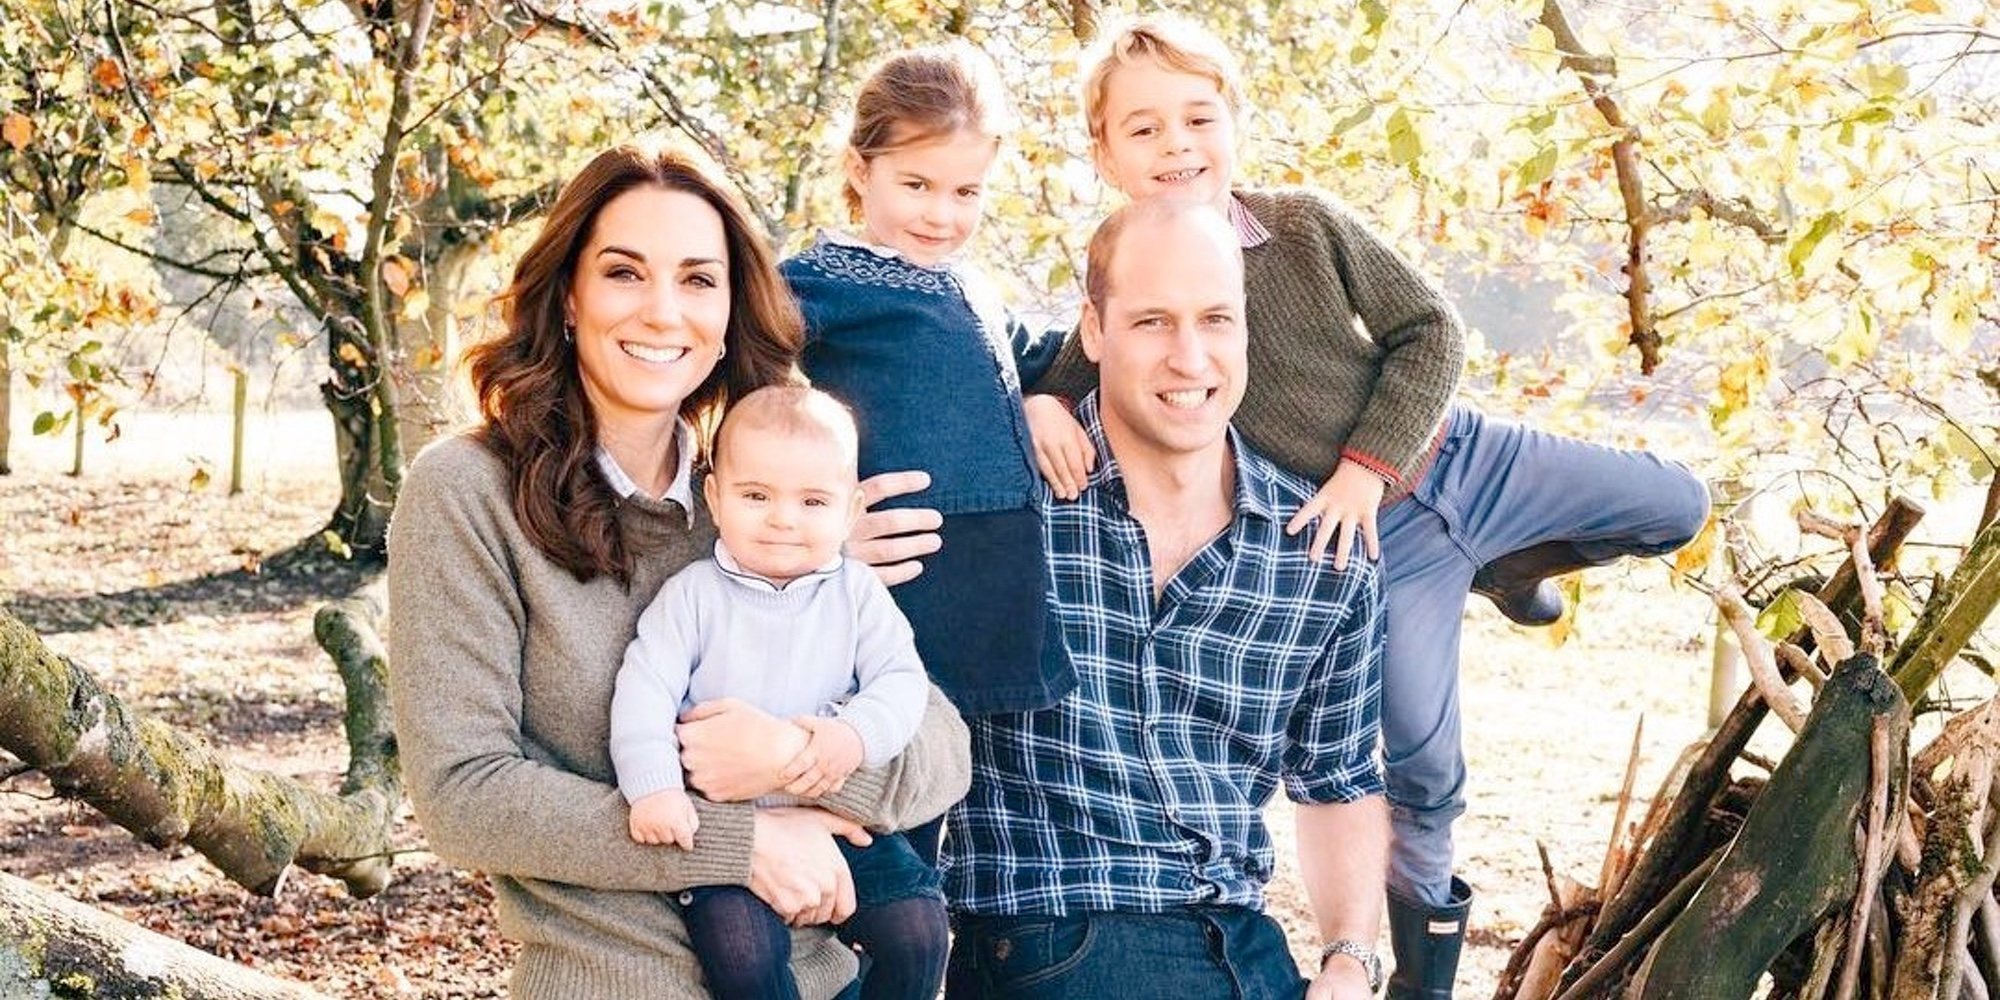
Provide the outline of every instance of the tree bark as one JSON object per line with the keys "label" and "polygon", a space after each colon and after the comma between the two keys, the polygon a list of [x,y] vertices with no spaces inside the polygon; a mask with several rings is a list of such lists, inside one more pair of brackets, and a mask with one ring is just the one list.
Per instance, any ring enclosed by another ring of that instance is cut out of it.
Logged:
{"label": "tree bark", "polygon": [[1900,816],[1907,779],[1908,704],[1872,656],[1864,654],[1843,662],[1822,692],[1804,729],[1748,815],[1740,832],[1704,886],[1654,946],[1629,995],[1647,999],[1751,996],[1774,957],[1835,907],[1873,889],[1860,883],[1867,866],[1857,852],[1856,826],[1870,811],[1870,795],[1878,785],[1871,774],[1870,742],[1879,719],[1887,728],[1887,816]]}
{"label": "tree bark", "polygon": [[[138,717],[73,662],[50,651],[30,628],[0,609],[0,747],[46,774],[60,795],[83,800],[155,848],[186,842],[233,880],[259,894],[276,895],[292,863],[343,880],[356,898],[370,896],[388,884],[389,833],[400,799],[388,726],[385,668],[379,655],[340,657],[348,690],[350,735],[365,734],[352,750],[360,762],[350,766],[349,790],[335,797],[286,777],[230,764],[206,743],[157,721]],[[349,629],[367,625],[361,616],[348,609]]]}
{"label": "tree bark", "polygon": [[0,316],[0,475],[11,475],[11,444],[12,426],[11,419],[13,376],[10,358],[11,342],[7,339],[5,318]]}
{"label": "tree bark", "polygon": [[424,265],[422,286],[428,300],[421,317],[400,317],[396,323],[395,371],[401,386],[397,414],[402,455],[414,457],[424,446],[449,430],[465,425],[474,416],[460,371],[461,333],[457,311],[471,267],[479,260],[481,247],[471,243],[454,243],[438,249]]}
{"label": "tree bark", "polygon": [[175,996],[187,1000],[322,1000],[324,995],[208,954],[11,875],[0,873],[0,996],[136,1000]]}

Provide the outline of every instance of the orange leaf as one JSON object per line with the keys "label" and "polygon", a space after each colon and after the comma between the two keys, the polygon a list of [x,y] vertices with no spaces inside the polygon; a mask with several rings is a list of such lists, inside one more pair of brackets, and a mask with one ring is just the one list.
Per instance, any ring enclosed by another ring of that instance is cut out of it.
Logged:
{"label": "orange leaf", "polygon": [[381,267],[382,281],[395,296],[402,297],[408,294],[411,278],[408,263],[400,257],[392,256],[383,260]]}
{"label": "orange leaf", "polygon": [[359,368],[367,366],[367,359],[361,350],[351,342],[342,342],[337,351],[339,358],[350,365]]}
{"label": "orange leaf", "polygon": [[4,122],[0,122],[0,137],[17,150],[23,149],[33,139],[34,127],[32,120],[16,111],[5,115]]}
{"label": "orange leaf", "polygon": [[92,75],[98,85],[108,90],[123,89],[125,78],[119,65],[116,61],[109,58],[103,58],[95,65]]}

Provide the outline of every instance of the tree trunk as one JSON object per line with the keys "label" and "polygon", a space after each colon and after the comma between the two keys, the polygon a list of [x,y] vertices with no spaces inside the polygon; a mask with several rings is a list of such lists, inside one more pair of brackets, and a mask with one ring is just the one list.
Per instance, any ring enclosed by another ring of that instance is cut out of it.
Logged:
{"label": "tree trunk", "polygon": [[401,389],[398,414],[402,455],[410,459],[443,433],[466,424],[473,415],[459,374],[460,334],[457,306],[463,301],[462,291],[472,265],[478,260],[480,247],[474,243],[444,246],[426,265],[423,288],[428,300],[422,315],[413,319],[399,316],[396,322],[396,369]]}
{"label": "tree trunk", "polygon": [[6,334],[7,322],[0,316],[0,475],[11,475],[11,425],[13,375],[10,358],[11,343]]}
{"label": "tree trunk", "polygon": [[5,873],[0,873],[0,996],[136,1000],[175,996],[186,1000],[316,1000],[324,995],[224,960]]}
{"label": "tree trunk", "polygon": [[[371,634],[334,651],[348,690],[348,726],[355,761],[350,765],[349,789],[337,797],[305,786],[287,777],[231,765],[207,744],[155,720],[139,718],[71,661],[50,651],[30,628],[0,609],[0,747],[46,774],[60,795],[83,800],[154,847],[186,842],[233,880],[259,894],[276,895],[292,863],[341,879],[356,898],[370,896],[388,884],[389,833],[400,799],[388,719],[386,668]],[[331,632],[373,633],[365,612],[348,602],[329,613],[344,621]]]}
{"label": "tree trunk", "polygon": [[[1843,662],[1821,693],[1804,728],[1745,819],[1743,827],[1701,890],[1655,944],[1627,996],[1647,998],[1749,997],[1776,956],[1836,906],[1862,892],[1872,896],[1880,868],[1869,872],[1870,883],[1857,885],[1869,865],[1858,855],[1856,827],[1870,815],[1870,795],[1885,785],[1887,817],[1901,816],[1907,777],[1908,704],[1872,656],[1864,654]],[[1872,775],[1870,746],[1877,724],[1886,726],[1886,775]]]}
{"label": "tree trunk", "polygon": [[328,324],[330,375],[321,385],[322,399],[334,421],[336,436],[336,458],[340,471],[341,497],[327,527],[353,555],[380,556],[384,551],[388,521],[394,502],[394,485],[382,468],[380,432],[384,420],[395,420],[395,414],[382,414],[372,387],[381,370],[367,360],[366,341],[356,320],[353,334],[344,334],[337,328],[346,324]]}

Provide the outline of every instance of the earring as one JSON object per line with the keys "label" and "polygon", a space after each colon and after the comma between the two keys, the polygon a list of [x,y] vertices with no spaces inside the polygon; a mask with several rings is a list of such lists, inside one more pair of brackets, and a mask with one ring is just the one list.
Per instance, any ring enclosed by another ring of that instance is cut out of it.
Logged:
{"label": "earring", "polygon": [[573,344],[575,328],[572,321],[565,319],[563,326],[562,336],[565,343]]}
{"label": "earring", "polygon": [[719,362],[726,356],[727,348],[726,340],[719,344],[716,360]]}

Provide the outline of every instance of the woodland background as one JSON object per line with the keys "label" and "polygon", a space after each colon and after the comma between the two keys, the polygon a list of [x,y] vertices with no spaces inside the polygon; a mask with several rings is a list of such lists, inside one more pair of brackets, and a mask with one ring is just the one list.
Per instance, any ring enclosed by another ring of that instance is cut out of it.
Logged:
{"label": "woodland background", "polygon": [[[995,180],[978,251],[1022,310],[1062,323],[1073,313],[1088,225],[1115,202],[1090,174],[1075,93],[1081,53],[1126,8],[1080,0],[698,3],[508,0],[0,0],[0,471],[0,610],[132,703],[247,760],[330,792],[339,782],[347,697],[307,638],[317,602],[366,590],[407,458],[465,416],[454,360],[494,319],[490,298],[564,176],[608,143],[657,132],[703,147],[741,187],[780,248],[844,221],[833,177],[847,97],[874,57],[897,47],[960,35],[1000,62],[1022,119]],[[1733,579],[1757,596],[1839,560],[1839,547],[1800,534],[1796,511],[1862,524],[1905,495],[1935,510],[1886,583],[1884,618],[1901,635],[1992,510],[2000,420],[2000,22],[1981,0],[1629,2],[1171,3],[1228,38],[1247,71],[1246,183],[1320,185],[1348,201],[1454,296],[1473,338],[1464,395],[1492,411],[1599,441],[1656,447],[1693,463],[1718,496],[1718,524],[1679,561],[1571,580],[1581,613],[1542,634],[1515,633],[1474,609],[1467,661],[1476,822],[1469,858],[1490,913],[1474,939],[1494,968],[1547,895],[1528,837],[1569,845],[1594,870],[1634,713],[1650,706],[1654,757],[1700,735],[1716,633],[1706,593]],[[352,995],[491,990],[505,958],[477,906],[479,880],[412,855],[375,902],[344,903],[334,882],[300,877],[275,901],[243,895],[197,856],[150,854],[88,806],[37,799],[63,791],[9,743],[0,764],[0,867],[142,920],[196,900],[197,919],[156,917],[180,937]],[[285,950],[338,926],[380,948],[374,961]],[[232,496],[228,408],[241,391],[249,417],[242,495]],[[1959,699],[1988,695],[1986,640],[1975,634],[1960,659]],[[392,841],[421,848],[405,817]]]}

